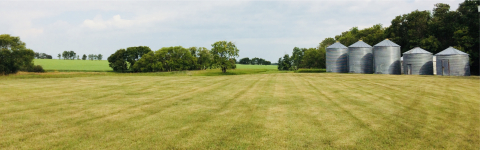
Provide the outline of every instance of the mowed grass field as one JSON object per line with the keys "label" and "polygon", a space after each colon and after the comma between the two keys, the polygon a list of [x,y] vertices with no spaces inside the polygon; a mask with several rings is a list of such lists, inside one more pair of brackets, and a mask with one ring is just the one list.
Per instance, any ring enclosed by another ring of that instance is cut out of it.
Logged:
{"label": "mowed grass field", "polygon": [[[35,59],[34,62],[35,65],[41,65],[45,70],[50,71],[93,71],[100,72],[109,71],[113,71],[113,69],[109,67],[109,64],[107,60],[93,60],[95,61],[87,60],[68,60],[48,59]],[[237,69],[277,69],[277,65],[247,65],[237,64]]]}
{"label": "mowed grass field", "polygon": [[222,76],[155,76],[151,74],[127,74],[117,75],[101,73],[49,73],[32,76],[51,76],[47,78],[34,78],[20,79],[0,76],[0,149],[478,149],[480,145],[480,79],[476,77],[455,77],[388,75],[337,74],[327,73],[277,73]]}

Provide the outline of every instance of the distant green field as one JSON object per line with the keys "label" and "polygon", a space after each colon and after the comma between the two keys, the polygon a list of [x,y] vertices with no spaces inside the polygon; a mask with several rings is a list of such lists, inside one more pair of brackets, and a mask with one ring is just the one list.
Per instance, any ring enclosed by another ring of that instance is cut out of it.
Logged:
{"label": "distant green field", "polygon": [[46,70],[68,71],[114,71],[109,66],[108,61],[104,60],[97,61],[85,60],[68,60],[48,59],[35,59],[34,62],[35,65],[40,65]]}
{"label": "distant green field", "polygon": [[[50,71],[54,70],[59,71],[114,71],[110,68],[107,60],[96,61],[86,60],[69,60],[47,59],[35,59],[34,62],[35,65],[40,65],[46,70],[50,70]],[[237,64],[237,69],[277,69],[277,65],[247,65]]]}
{"label": "distant green field", "polygon": [[237,69],[277,69],[277,65],[249,65],[237,64],[236,67],[237,65]]}

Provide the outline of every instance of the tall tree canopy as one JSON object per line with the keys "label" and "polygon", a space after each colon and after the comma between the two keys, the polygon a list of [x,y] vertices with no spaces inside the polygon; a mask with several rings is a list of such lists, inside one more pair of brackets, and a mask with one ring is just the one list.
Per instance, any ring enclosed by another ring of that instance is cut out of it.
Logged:
{"label": "tall tree canopy", "polygon": [[108,57],[109,66],[115,71],[119,72],[123,72],[128,71],[127,62],[127,57],[126,50],[124,49],[119,49],[113,54]]}
{"label": "tall tree canopy", "polygon": [[26,48],[26,44],[25,43],[21,41],[19,37],[10,36],[9,34],[3,34],[1,35],[0,36],[0,74],[6,75],[18,72],[19,70],[24,71],[31,71],[33,68],[33,60],[35,56],[35,54],[33,50],[29,49]]}
{"label": "tall tree canopy", "polygon": [[211,54],[212,52],[213,58],[213,62],[216,66],[220,67],[223,73],[225,73],[227,69],[233,69],[236,67],[235,62],[235,58],[238,57],[239,50],[238,49],[235,45],[234,43],[230,42],[223,41],[219,41],[212,44]]}
{"label": "tall tree canopy", "polygon": [[151,49],[149,47],[145,46],[138,46],[136,47],[128,47],[126,50],[126,59],[129,64],[129,68],[132,68],[135,63],[145,54],[151,51]]}

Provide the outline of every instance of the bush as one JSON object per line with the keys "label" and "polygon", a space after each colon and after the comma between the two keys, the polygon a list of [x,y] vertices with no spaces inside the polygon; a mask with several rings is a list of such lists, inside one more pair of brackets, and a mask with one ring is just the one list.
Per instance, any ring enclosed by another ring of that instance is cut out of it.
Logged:
{"label": "bush", "polygon": [[326,72],[326,69],[299,69],[294,72],[296,73],[319,73]]}
{"label": "bush", "polygon": [[38,73],[42,72],[46,72],[45,71],[42,66],[38,65],[36,65],[36,67],[35,65],[31,71],[32,72],[40,72]]}

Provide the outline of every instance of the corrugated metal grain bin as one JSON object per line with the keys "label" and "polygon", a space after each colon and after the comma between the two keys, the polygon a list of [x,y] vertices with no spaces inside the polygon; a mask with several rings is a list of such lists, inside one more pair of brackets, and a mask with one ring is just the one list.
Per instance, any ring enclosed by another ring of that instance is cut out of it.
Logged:
{"label": "corrugated metal grain bin", "polygon": [[360,73],[369,74],[373,73],[373,58],[372,47],[366,43],[361,40],[353,44],[348,47],[348,68],[350,73]]}
{"label": "corrugated metal grain bin", "polygon": [[401,66],[402,66],[401,69],[401,74],[404,74],[403,65],[403,57],[400,58]]}
{"label": "corrugated metal grain bin", "polygon": [[337,41],[337,42],[331,45],[326,48],[326,71],[328,72],[343,73],[347,73],[348,71],[348,55],[348,48]]}
{"label": "corrugated metal grain bin", "polygon": [[415,48],[410,50],[404,53],[403,54],[403,66],[404,74],[411,75],[433,75],[433,54],[421,48],[417,47]]}
{"label": "corrugated metal grain bin", "polygon": [[435,55],[436,57],[436,67],[437,75],[452,76],[470,76],[469,55],[452,47],[450,47],[440,52]]}
{"label": "corrugated metal grain bin", "polygon": [[373,46],[374,63],[375,71],[376,74],[401,74],[401,64],[400,59],[401,53],[400,46],[393,42],[387,39]]}

